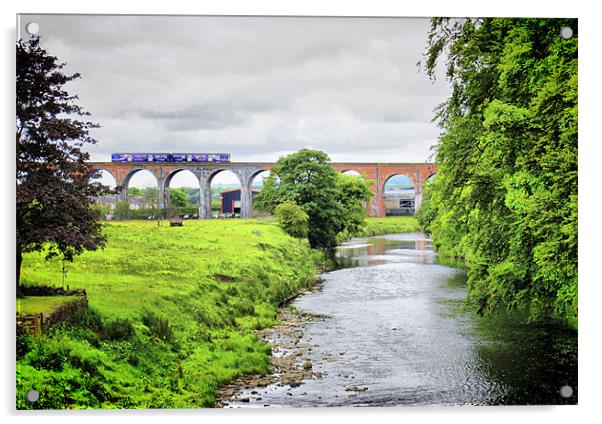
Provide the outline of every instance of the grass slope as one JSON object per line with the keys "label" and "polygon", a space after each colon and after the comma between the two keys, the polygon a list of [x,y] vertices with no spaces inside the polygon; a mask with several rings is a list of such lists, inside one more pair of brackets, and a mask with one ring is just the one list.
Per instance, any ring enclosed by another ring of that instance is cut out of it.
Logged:
{"label": "grass slope", "polygon": [[[88,295],[90,310],[39,338],[17,335],[17,408],[144,408],[205,407],[213,404],[217,387],[244,373],[266,373],[269,365],[269,347],[257,340],[252,330],[274,325],[278,303],[314,280],[313,255],[305,240],[290,238],[274,224],[255,220],[186,221],[183,227],[158,227],[155,222],[107,223],[104,228],[109,240],[105,250],[85,253],[69,265],[66,281],[71,288],[86,288]],[[21,281],[25,284],[56,285],[61,281],[61,266],[58,260],[45,261],[42,255],[33,252],[24,258]],[[40,392],[40,400],[33,404],[25,402],[25,394],[30,388]]]}

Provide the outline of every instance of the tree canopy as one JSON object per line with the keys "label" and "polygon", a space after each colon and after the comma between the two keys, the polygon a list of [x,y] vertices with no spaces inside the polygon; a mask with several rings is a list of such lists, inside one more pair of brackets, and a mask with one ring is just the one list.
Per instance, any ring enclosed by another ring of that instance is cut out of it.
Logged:
{"label": "tree canopy", "polygon": [[158,187],[145,187],[143,190],[142,194],[145,201],[147,205],[151,208],[157,208],[159,204],[159,191]]}
{"label": "tree canopy", "polygon": [[170,200],[170,205],[174,207],[185,207],[189,205],[189,199],[188,195],[186,191],[180,188],[174,188],[169,190]]}
{"label": "tree canopy", "polygon": [[72,117],[90,115],[76,104],[77,97],[67,93],[63,87],[68,82],[78,78],[80,74],[66,75],[60,71],[65,66],[39,46],[39,38],[33,37],[16,43],[16,219],[17,293],[19,289],[21,260],[23,252],[46,250],[49,257],[61,254],[67,261],[86,250],[94,250],[104,245],[105,239],[101,233],[98,210],[92,207],[92,198],[106,193],[108,188],[90,180],[100,175],[85,163],[90,156],[81,149],[86,144],[95,144],[88,131],[98,125]]}
{"label": "tree canopy", "polygon": [[308,238],[312,247],[327,248],[335,246],[337,242],[337,235],[347,229],[357,229],[364,224],[365,213],[362,203],[370,198],[369,182],[359,177],[342,176],[330,167],[328,155],[323,152],[307,149],[303,149],[298,152],[280,158],[270,172],[270,176],[265,179],[262,191],[255,197],[256,206],[273,213],[277,206],[286,202],[291,202],[301,207],[308,216]]}
{"label": "tree canopy", "polygon": [[344,232],[350,236],[355,235],[364,227],[366,223],[365,219],[367,214],[365,208],[368,201],[374,196],[370,189],[370,185],[374,182],[359,176],[342,173],[337,173],[337,186],[340,192],[339,199],[343,207],[346,212],[344,216]]}
{"label": "tree canopy", "polygon": [[[435,151],[439,172],[427,189],[419,217],[423,226],[432,234],[436,247],[445,254],[464,257],[468,270],[469,297],[484,314],[501,307],[528,307],[533,319],[552,316],[559,318],[576,328],[577,320],[577,19],[522,19],[512,18],[454,19],[434,18],[430,32],[425,67],[428,74],[434,77],[438,59],[446,56],[446,73],[453,90],[450,98],[438,108],[436,117],[443,131]],[[574,37],[566,39],[559,34],[563,26],[572,28]]]}
{"label": "tree canopy", "polygon": [[308,234],[308,225],[309,217],[301,207],[294,203],[290,202],[283,202],[276,207],[274,213],[280,226],[291,236],[299,238],[305,238]]}
{"label": "tree canopy", "polygon": [[140,188],[136,187],[129,187],[128,190],[128,195],[131,196],[143,196],[144,194],[144,190]]}

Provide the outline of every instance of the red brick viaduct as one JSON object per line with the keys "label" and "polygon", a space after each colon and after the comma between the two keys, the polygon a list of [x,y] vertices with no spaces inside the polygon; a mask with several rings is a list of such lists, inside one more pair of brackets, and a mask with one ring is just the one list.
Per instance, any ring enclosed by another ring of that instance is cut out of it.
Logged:
{"label": "red brick viaduct", "polygon": [[[251,217],[252,213],[251,194],[251,187],[253,180],[259,173],[270,170],[275,163],[246,162],[242,163],[137,163],[91,162],[92,166],[97,169],[106,171],[112,175],[118,186],[127,187],[132,176],[139,171],[146,170],[151,172],[157,180],[160,194],[159,207],[163,208],[168,203],[170,182],[174,175],[185,170],[192,172],[199,180],[200,197],[199,218],[210,218],[211,214],[210,183],[214,176],[220,172],[226,170],[233,172],[239,178],[241,185],[241,217]],[[401,174],[409,177],[415,188],[415,209],[421,206],[423,184],[430,177],[438,171],[436,165],[431,163],[330,163],[336,171],[356,171],[374,183],[371,187],[374,197],[366,208],[369,216],[378,217],[385,216],[384,187],[387,180],[393,176]],[[124,201],[127,197],[127,190],[123,190],[121,196]]]}

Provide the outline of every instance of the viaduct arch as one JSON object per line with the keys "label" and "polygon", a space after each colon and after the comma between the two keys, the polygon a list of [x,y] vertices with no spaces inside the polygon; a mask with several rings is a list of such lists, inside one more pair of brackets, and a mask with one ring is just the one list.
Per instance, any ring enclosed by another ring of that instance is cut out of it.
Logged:
{"label": "viaduct arch", "polygon": [[[174,175],[184,170],[190,171],[199,180],[199,219],[211,218],[211,196],[210,187],[211,181],[216,174],[225,170],[233,172],[239,179],[241,186],[241,218],[248,218],[252,216],[252,206],[251,185],[255,176],[262,172],[271,170],[275,163],[260,162],[222,163],[135,163],[89,162],[94,169],[105,171],[112,175],[118,186],[127,187],[132,176],[143,169],[152,173],[157,180],[159,192],[159,208],[164,208],[168,205],[170,183]],[[374,181],[371,187],[374,196],[366,207],[368,216],[375,217],[385,217],[384,188],[385,182],[391,177],[398,174],[406,175],[412,181],[415,191],[415,209],[421,206],[423,186],[427,179],[437,172],[437,166],[432,163],[336,163],[330,163],[333,169],[340,172],[351,171],[357,171],[368,179]],[[119,196],[121,200],[127,200],[127,190],[122,190]]]}

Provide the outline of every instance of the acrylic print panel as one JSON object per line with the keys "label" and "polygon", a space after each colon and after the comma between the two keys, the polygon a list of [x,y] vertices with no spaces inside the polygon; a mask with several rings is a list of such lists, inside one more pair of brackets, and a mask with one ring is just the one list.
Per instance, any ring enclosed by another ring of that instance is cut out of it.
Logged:
{"label": "acrylic print panel", "polygon": [[41,15],[19,15],[17,50],[17,409],[194,408],[577,404],[577,21],[573,19],[470,19],[287,17]]}

